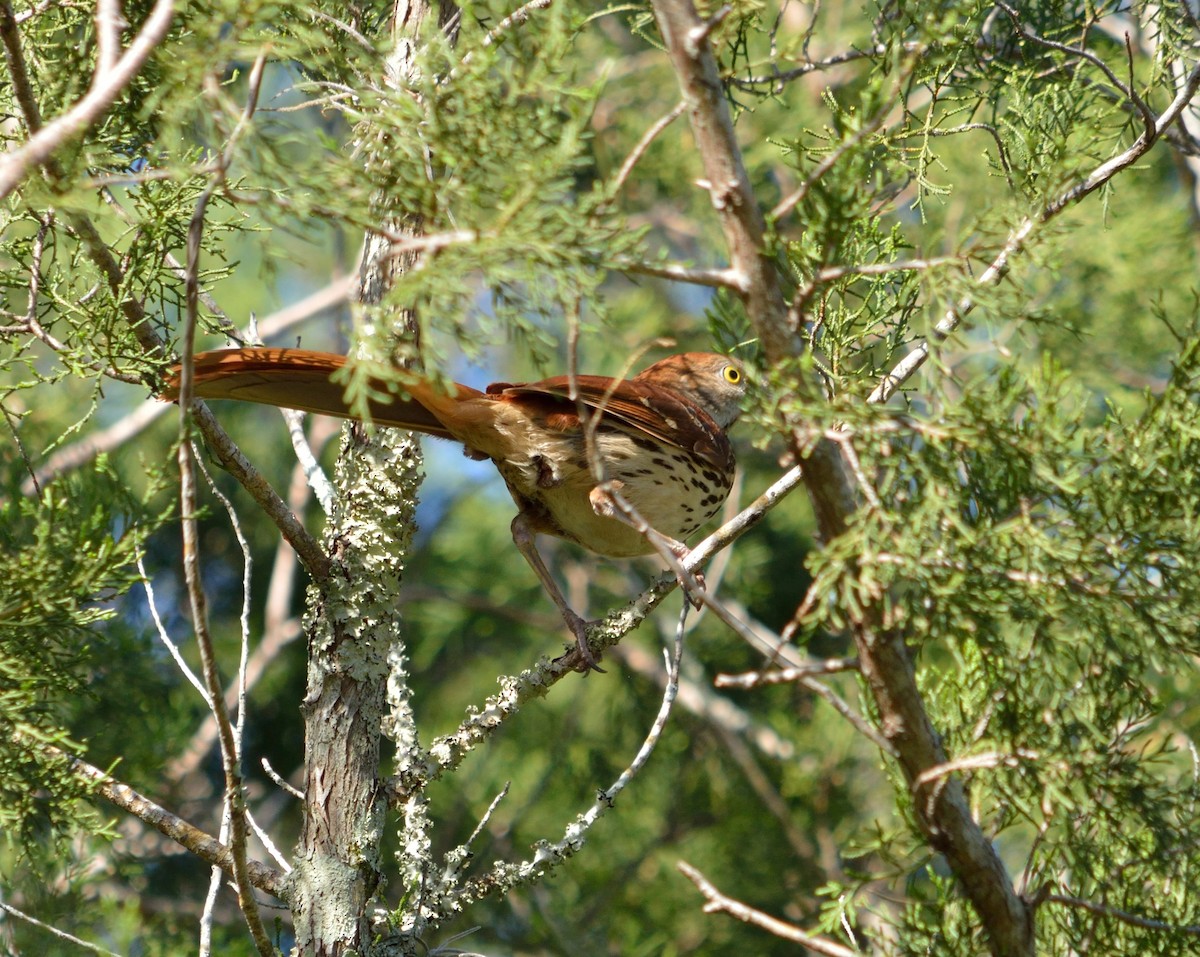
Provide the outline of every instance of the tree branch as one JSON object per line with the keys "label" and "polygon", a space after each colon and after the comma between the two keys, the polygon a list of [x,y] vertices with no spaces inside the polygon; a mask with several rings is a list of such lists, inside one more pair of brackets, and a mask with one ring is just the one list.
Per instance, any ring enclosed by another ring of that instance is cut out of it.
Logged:
{"label": "tree branch", "polygon": [[745,290],[745,278],[735,269],[704,269],[674,264],[658,264],[639,262],[625,262],[617,264],[619,268],[626,272],[645,275],[698,285],[720,288],[727,288],[739,293]]}
{"label": "tree branch", "polygon": [[683,652],[684,618],[682,613],[675,632],[673,648],[664,651],[667,677],[659,710],[635,756],[608,788],[600,791],[592,805],[568,825],[562,838],[555,843],[539,842],[532,858],[519,864],[499,861],[487,874],[469,881],[457,891],[451,886],[440,888],[438,896],[456,912],[467,903],[540,877],[581,848],[591,827],[614,805],[617,798],[644,767],[658,744],[675,701],[679,686],[679,670]]}
{"label": "tree branch", "polygon": [[[99,793],[112,803],[126,811],[208,863],[221,868],[232,877],[234,866],[233,854],[227,846],[123,783],[116,781],[110,775],[80,758],[70,756],[56,748],[43,746],[44,750],[65,760],[68,768],[73,773],[95,784]],[[271,867],[251,859],[246,862],[247,873],[253,886],[283,901],[288,901],[287,887],[282,874]]]}
{"label": "tree branch", "polygon": [[45,923],[1,900],[0,901],[0,911],[25,922],[75,946],[94,953],[104,955],[104,957],[120,957],[120,955],[61,930],[49,924]]}
{"label": "tree branch", "polygon": [[1063,894],[1049,893],[1039,899],[1043,901],[1081,909],[1100,916],[1110,918],[1134,926],[1151,930],[1172,932],[1200,936],[1200,925],[1176,925],[1166,922],[1145,917],[1085,899]]}
{"label": "tree branch", "polygon": [[782,921],[722,893],[696,868],[681,860],[676,867],[697,887],[707,902],[703,909],[707,913],[726,913],[741,921],[757,926],[780,938],[793,942],[815,953],[831,957],[860,957],[860,951],[846,947],[830,939],[806,932],[794,925]]}
{"label": "tree branch", "polygon": [[[166,36],[174,15],[174,0],[157,0],[139,33],[109,69],[104,69],[112,54],[105,45],[88,91],[71,109],[39,129],[28,114],[26,118],[32,134],[23,146],[5,155],[0,164],[0,199],[6,198],[35,167],[45,164],[59,148],[81,135],[94,125],[140,71],[145,62]],[[16,31],[16,21],[10,3],[5,0],[0,6],[0,30],[5,33],[6,48],[9,48],[7,33]]]}
{"label": "tree branch", "polygon": [[741,674],[718,674],[714,681],[714,685],[719,688],[750,689],[765,686],[795,682],[804,677],[820,674],[833,674],[858,670],[858,660],[852,657],[814,660],[799,665],[768,671],[754,671]]}
{"label": "tree branch", "polygon": [[[231,853],[239,906],[261,957],[273,957],[274,951],[253,895],[247,865],[248,820],[241,763],[240,740],[233,727],[226,704],[207,618],[207,600],[203,587],[200,565],[194,449],[187,436],[191,403],[194,344],[198,315],[198,278],[201,241],[207,204],[224,174],[224,166],[201,193],[190,223],[187,238],[186,312],[180,382],[180,440],[178,449],[184,574],[209,707],[216,721],[225,781],[225,800],[229,823]],[[251,73],[250,90],[244,121],[248,121],[254,110],[264,60],[261,54]],[[225,149],[225,156],[230,158],[236,132]]]}

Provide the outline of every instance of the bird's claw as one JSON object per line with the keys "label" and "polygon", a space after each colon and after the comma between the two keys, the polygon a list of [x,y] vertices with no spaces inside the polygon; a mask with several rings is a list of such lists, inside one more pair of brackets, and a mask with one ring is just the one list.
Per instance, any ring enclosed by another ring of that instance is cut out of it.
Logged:
{"label": "bird's claw", "polygon": [[[703,600],[700,593],[707,591],[707,585],[703,572],[698,568],[690,572],[681,568],[682,574],[677,574],[676,579],[690,604],[698,611],[703,607]],[[680,563],[684,562],[690,554],[690,550],[684,543],[671,541],[669,545],[671,551]]]}
{"label": "bird's claw", "polygon": [[564,616],[565,621],[576,640],[576,648],[555,659],[556,663],[561,663],[585,675],[593,671],[600,673],[607,673],[598,663],[599,656],[593,652],[588,642],[587,631],[589,624],[593,624],[572,613],[570,617]]}

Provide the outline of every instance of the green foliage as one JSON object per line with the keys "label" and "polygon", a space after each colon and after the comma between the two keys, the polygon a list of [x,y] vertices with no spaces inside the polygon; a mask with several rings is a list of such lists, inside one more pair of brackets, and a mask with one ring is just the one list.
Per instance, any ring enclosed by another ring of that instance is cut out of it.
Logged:
{"label": "green foliage", "polygon": [[0,507],[0,540],[11,571],[0,582],[0,829],[13,847],[29,847],[35,838],[56,842],[67,839],[76,828],[96,828],[95,816],[79,810],[78,799],[91,791],[44,744],[72,753],[81,749],[66,725],[73,699],[88,693],[89,670],[94,666],[96,625],[116,616],[115,600],[138,579],[134,564],[143,540],[156,524],[124,490],[116,476],[103,460],[92,469],[50,483],[36,500],[9,494]]}

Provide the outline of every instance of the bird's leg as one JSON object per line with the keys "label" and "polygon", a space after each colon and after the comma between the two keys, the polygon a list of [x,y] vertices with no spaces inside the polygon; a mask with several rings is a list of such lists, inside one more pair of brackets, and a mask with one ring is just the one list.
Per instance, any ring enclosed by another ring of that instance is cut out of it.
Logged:
{"label": "bird's leg", "polygon": [[635,529],[659,550],[667,550],[676,560],[669,564],[686,597],[698,611],[703,604],[696,592],[706,590],[706,582],[702,572],[698,569],[690,572],[681,565],[691,552],[687,545],[656,530],[630,505],[620,497],[619,493],[622,483],[614,480],[598,485],[591,490],[589,497],[593,510],[597,515],[617,520]]}
{"label": "bird's leg", "polygon": [[559,610],[567,626],[576,639],[579,655],[584,665],[579,670],[585,673],[591,670],[604,673],[604,669],[600,668],[587,640],[587,622],[574,612],[569,605],[536,548],[534,531],[525,512],[521,511],[512,521],[511,530],[514,543],[538,577],[547,593]]}

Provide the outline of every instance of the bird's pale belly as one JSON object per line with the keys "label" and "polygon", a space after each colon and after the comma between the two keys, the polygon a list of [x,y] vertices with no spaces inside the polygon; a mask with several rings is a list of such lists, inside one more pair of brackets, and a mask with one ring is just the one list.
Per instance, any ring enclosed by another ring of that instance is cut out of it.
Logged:
{"label": "bird's pale belly", "polygon": [[[622,498],[659,533],[677,541],[684,541],[719,511],[731,488],[731,476],[699,457],[681,449],[613,430],[597,436],[608,478]],[[639,531],[623,521],[597,513],[590,496],[597,484],[577,436],[566,436],[527,460],[496,462],[519,506],[523,506],[541,532],[570,540],[607,557],[632,557],[653,552],[653,548]]]}

